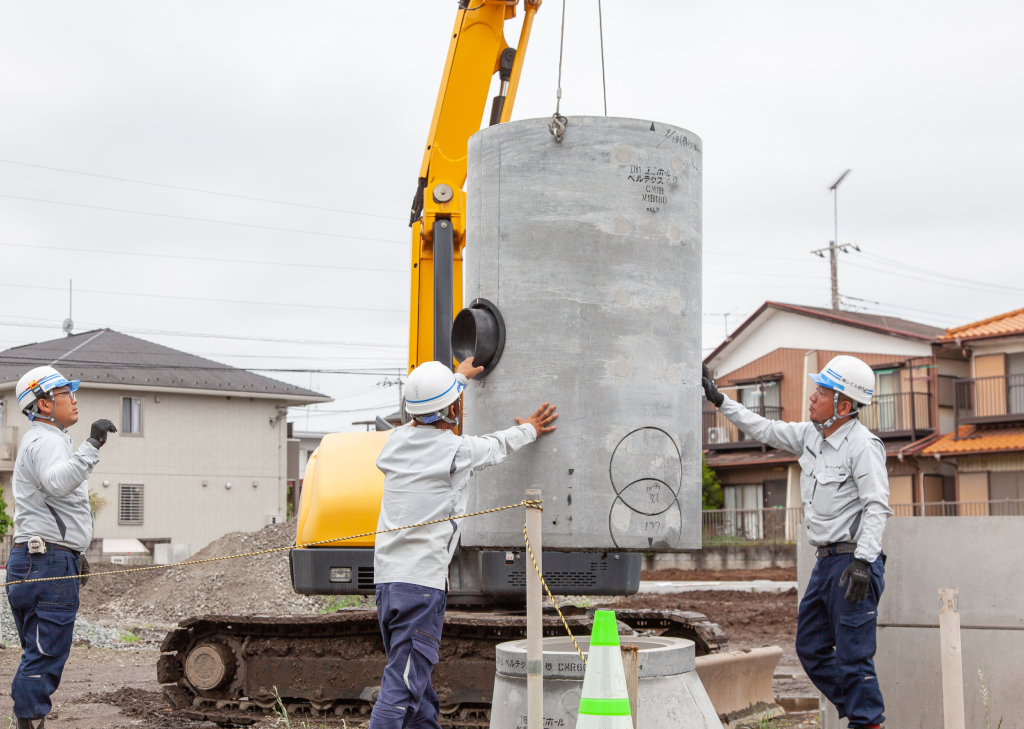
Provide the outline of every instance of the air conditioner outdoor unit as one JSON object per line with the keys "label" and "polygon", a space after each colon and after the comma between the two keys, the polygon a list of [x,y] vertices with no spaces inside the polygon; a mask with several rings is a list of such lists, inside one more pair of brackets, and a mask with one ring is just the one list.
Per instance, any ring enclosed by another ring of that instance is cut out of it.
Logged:
{"label": "air conditioner outdoor unit", "polygon": [[729,428],[725,427],[712,427],[707,429],[707,442],[710,444],[721,444],[730,442],[730,437]]}

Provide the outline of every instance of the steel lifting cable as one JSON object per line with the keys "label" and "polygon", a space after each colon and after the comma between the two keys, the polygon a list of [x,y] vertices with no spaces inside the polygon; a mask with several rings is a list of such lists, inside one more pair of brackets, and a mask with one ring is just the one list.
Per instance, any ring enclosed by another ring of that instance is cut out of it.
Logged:
{"label": "steel lifting cable", "polygon": [[556,110],[549,125],[549,131],[554,137],[556,142],[560,143],[566,128],[567,119],[560,114],[560,103],[562,92],[561,83],[564,42],[565,6],[567,0],[563,0],[559,61],[558,74],[558,82],[556,98]]}
{"label": "steel lifting cable", "polygon": [[601,0],[598,0],[599,30],[600,49],[601,53],[602,79],[602,83],[604,110],[604,115],[607,116],[607,96],[606,89],[605,64],[603,46],[603,23],[601,5]]}
{"label": "steel lifting cable", "polygon": [[[383,530],[327,539],[305,544],[302,548],[311,547],[418,527],[449,522],[453,520],[462,519],[520,507],[541,508],[542,501],[524,500],[518,503],[451,517]],[[88,578],[179,567],[188,566],[286,551],[296,548],[295,544],[287,546],[213,558],[163,565],[157,565],[105,572],[90,573]],[[26,579],[0,583],[0,587],[21,584],[72,579],[80,579],[82,575],[67,575],[54,577]]]}

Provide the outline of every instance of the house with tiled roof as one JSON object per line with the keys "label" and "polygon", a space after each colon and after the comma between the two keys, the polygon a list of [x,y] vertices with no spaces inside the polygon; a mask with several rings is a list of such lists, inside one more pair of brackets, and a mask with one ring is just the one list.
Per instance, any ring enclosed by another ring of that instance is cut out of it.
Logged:
{"label": "house with tiled roof", "polygon": [[955,403],[954,428],[922,449],[921,454],[943,462],[955,463],[958,472],[957,489],[959,502],[977,502],[974,513],[1024,514],[1020,499],[1024,501],[1024,308],[962,326],[949,329],[935,340],[940,351],[956,353],[969,360],[969,373],[955,382],[953,396]]}
{"label": "house with tiled roof", "polygon": [[[868,363],[876,373],[875,399],[858,415],[861,421],[881,438],[886,447],[892,506],[901,514],[919,513],[922,503],[956,501],[956,464],[921,454],[928,444],[954,430],[956,415],[954,397],[956,380],[969,376],[970,357],[959,349],[936,345],[936,338],[947,334],[943,329],[899,318],[766,301],[705,359],[722,392],[768,419],[788,421],[809,421],[807,405],[813,385],[807,375],[819,372],[831,358],[842,353],[856,356]],[[705,459],[722,481],[726,509],[799,508],[801,504],[797,455],[767,447],[748,438],[704,400],[702,431]]]}
{"label": "house with tiled roof", "polygon": [[68,431],[77,447],[89,434],[90,423],[103,417],[113,421],[120,431],[102,448],[100,461],[89,480],[90,491],[106,504],[95,516],[95,540],[135,538],[151,549],[158,544],[186,545],[192,553],[228,532],[257,530],[269,522],[286,519],[288,502],[289,456],[286,415],[289,406],[331,401],[328,397],[303,388],[108,329],[101,329],[0,351],[0,482],[9,510],[13,508],[11,477],[19,445],[31,424],[17,408],[15,385],[24,373],[39,365],[54,365],[66,378],[81,380],[77,403],[81,420]]}

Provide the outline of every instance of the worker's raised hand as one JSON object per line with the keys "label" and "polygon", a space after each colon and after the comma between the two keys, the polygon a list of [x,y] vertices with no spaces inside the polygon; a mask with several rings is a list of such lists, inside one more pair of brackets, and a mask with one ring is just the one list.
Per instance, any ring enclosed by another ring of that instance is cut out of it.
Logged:
{"label": "worker's raised hand", "polygon": [[484,370],[484,366],[476,367],[473,365],[474,357],[470,356],[461,362],[457,368],[456,373],[464,375],[467,379],[471,379]]}
{"label": "worker's raised hand", "polygon": [[701,383],[705,392],[706,399],[717,407],[721,407],[724,402],[725,397],[718,390],[715,384],[711,378],[710,372],[706,364],[702,364],[702,376]]}
{"label": "worker's raised hand", "polygon": [[101,419],[94,422],[91,427],[91,433],[87,441],[91,443],[95,448],[99,449],[106,442],[108,433],[117,432],[117,429],[111,421],[107,419]]}
{"label": "worker's raised hand", "polygon": [[528,423],[532,425],[537,433],[538,437],[555,430],[557,426],[549,425],[558,417],[555,406],[545,402],[535,413],[528,418],[524,419],[516,417],[515,421],[517,425],[522,425]]}

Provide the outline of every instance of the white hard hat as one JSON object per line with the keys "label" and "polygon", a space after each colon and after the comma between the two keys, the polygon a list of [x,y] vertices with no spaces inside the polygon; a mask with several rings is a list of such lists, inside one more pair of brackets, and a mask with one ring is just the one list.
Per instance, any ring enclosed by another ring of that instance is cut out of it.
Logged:
{"label": "white hard hat", "polygon": [[50,366],[41,366],[33,369],[21,377],[17,385],[16,392],[19,407],[23,412],[27,412],[33,408],[38,399],[45,397],[54,389],[64,386],[69,386],[71,392],[78,391],[80,380],[70,381],[63,377],[57,370]]}
{"label": "white hard hat", "polygon": [[417,416],[435,413],[443,410],[458,399],[464,388],[463,384],[458,381],[451,370],[438,361],[429,361],[420,365],[408,377],[405,390],[406,410],[410,415]]}
{"label": "white hard hat", "polygon": [[817,384],[836,391],[847,396],[852,400],[865,406],[871,403],[875,381],[874,371],[863,361],[855,357],[847,355],[839,355],[830,360],[821,373],[808,375]]}

